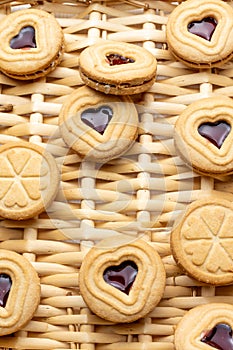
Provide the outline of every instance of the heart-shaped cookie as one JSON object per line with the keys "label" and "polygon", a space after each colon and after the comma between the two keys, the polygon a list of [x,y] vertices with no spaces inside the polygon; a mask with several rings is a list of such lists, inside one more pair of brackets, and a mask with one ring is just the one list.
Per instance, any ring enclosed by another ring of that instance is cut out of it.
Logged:
{"label": "heart-shaped cookie", "polygon": [[189,0],[181,2],[169,15],[167,26],[167,40],[170,51],[175,57],[186,65],[197,68],[202,68],[219,67],[231,59],[233,54],[233,29],[232,25],[233,19],[233,8],[226,2],[219,0],[211,0],[211,4],[205,0]]}
{"label": "heart-shaped cookie", "polygon": [[231,304],[221,303],[211,303],[203,305],[199,305],[188,311],[178,324],[175,331],[174,340],[176,350],[201,350],[208,349],[233,350],[233,340],[232,336],[233,322],[233,307]]}
{"label": "heart-shaped cookie", "polygon": [[233,129],[233,100],[225,96],[219,96],[218,98],[212,97],[202,99],[192,103],[180,114],[176,122],[174,132],[174,138],[176,150],[188,165],[193,168],[196,172],[210,176],[227,175],[233,173],[233,155],[232,151]]}
{"label": "heart-shaped cookie", "polygon": [[[79,275],[79,283],[81,293],[85,301],[91,310],[99,316],[107,320],[114,322],[132,322],[145,315],[155,307],[161,298],[165,287],[165,272],[163,264],[159,255],[149,244],[144,241],[139,239],[133,242],[127,241],[117,235],[114,239],[104,241],[90,250],[86,256],[82,264]],[[117,243],[119,238],[119,246]]]}

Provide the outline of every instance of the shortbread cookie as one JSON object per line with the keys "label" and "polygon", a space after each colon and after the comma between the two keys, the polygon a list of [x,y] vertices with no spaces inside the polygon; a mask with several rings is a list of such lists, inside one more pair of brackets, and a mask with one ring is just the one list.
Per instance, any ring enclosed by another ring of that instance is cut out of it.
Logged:
{"label": "shortbread cookie", "polygon": [[168,19],[167,28],[167,42],[172,54],[179,60],[189,66],[201,68],[217,67],[222,65],[233,57],[233,8],[227,2],[219,0],[187,0],[178,5],[170,15]]}
{"label": "shortbread cookie", "polygon": [[233,324],[233,307],[231,304],[223,303],[210,303],[203,305],[199,305],[188,311],[178,324],[175,333],[174,341],[176,350],[206,350],[210,349],[231,350],[233,349],[233,340],[232,336]]}
{"label": "shortbread cookie", "polygon": [[174,139],[176,150],[186,163],[190,166],[197,172],[201,174],[210,176],[221,175],[228,175],[233,173],[233,154],[232,150],[233,134],[233,99],[223,96],[216,96],[199,100],[188,106],[180,115],[177,120],[175,127]]}
{"label": "shortbread cookie", "polygon": [[0,217],[16,220],[21,220],[31,218],[39,214],[53,201],[57,192],[59,184],[59,174],[55,159],[40,146],[27,142],[10,142],[0,147]]}
{"label": "shortbread cookie", "polygon": [[181,266],[185,272],[194,278],[205,283],[216,285],[221,285],[228,284],[233,282],[233,234],[232,230],[233,214],[233,206],[232,201],[213,196],[198,200],[189,205],[183,217],[174,226],[171,236],[171,245],[172,253],[179,266]]}
{"label": "shortbread cookie", "polygon": [[90,86],[90,87],[108,94],[126,95],[140,93],[149,89],[154,84],[157,67],[157,62],[154,56],[147,50],[137,45],[126,43],[106,40],[95,44],[83,50],[80,55],[80,69],[81,77],[86,85]]}
{"label": "shortbread cookie", "polygon": [[35,270],[29,261],[21,255],[11,251],[0,249],[0,336],[1,336],[15,332],[22,328],[33,316],[40,302],[40,280]]}
{"label": "shortbread cookie", "polygon": [[61,28],[54,16],[42,10],[34,9],[24,9],[12,13],[0,21],[0,70],[5,74],[13,78],[23,80],[34,79],[45,75],[54,70],[58,63],[60,62],[63,51],[64,42],[63,33]]}
{"label": "shortbread cookie", "polygon": [[95,246],[87,253],[81,266],[79,277],[80,290],[83,297],[89,308],[100,317],[113,322],[132,322],[148,314],[159,302],[163,294],[165,286],[165,270],[161,259],[159,255],[151,246],[151,245],[140,239],[119,245],[113,243],[118,238],[112,238],[109,241],[111,248],[107,245]]}
{"label": "shortbread cookie", "polygon": [[138,116],[136,108],[129,96],[120,96],[106,95],[89,88],[90,87],[83,86],[72,93],[63,105],[59,117],[59,124],[62,136],[67,145],[83,157],[99,162],[105,162],[111,159],[118,157],[127,151],[131,146],[137,135],[138,121]]}

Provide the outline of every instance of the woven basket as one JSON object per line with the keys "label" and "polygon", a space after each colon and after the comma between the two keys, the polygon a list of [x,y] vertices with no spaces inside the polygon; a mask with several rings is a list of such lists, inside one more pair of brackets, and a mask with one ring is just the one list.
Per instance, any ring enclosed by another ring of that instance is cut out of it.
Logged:
{"label": "woven basket", "polygon": [[[197,175],[187,168],[175,152],[173,141],[173,126],[179,114],[189,104],[202,98],[217,95],[233,96],[233,63],[231,62],[219,69],[200,70],[188,68],[176,61],[169,53],[166,42],[166,29],[167,17],[175,7],[172,1],[143,0],[113,1],[31,1],[11,2],[2,0],[0,4],[0,18],[21,7],[29,5],[53,13],[64,30],[66,46],[62,62],[50,75],[35,81],[25,82],[10,79],[1,73],[0,78],[1,89],[0,100],[2,107],[0,114],[0,144],[15,140],[24,140],[39,144],[48,150],[57,160],[61,176],[59,193],[51,206],[37,218],[21,222],[0,220],[0,248],[12,250],[24,255],[33,265],[41,278],[41,302],[33,318],[21,331],[0,338],[0,349],[22,349],[57,350],[74,349],[97,350],[174,350],[174,329],[179,320],[190,308],[213,301],[233,303],[233,286],[215,287],[202,284],[188,277],[179,269],[171,255],[169,237],[175,219],[184,212],[189,203],[214,191],[233,192],[233,183],[230,178],[223,181]],[[158,59],[157,80],[148,92],[133,96],[140,117],[139,137],[129,152],[117,160],[101,165],[81,160],[78,155],[69,150],[61,138],[58,128],[58,115],[62,104],[70,93],[83,84],[79,74],[79,55],[82,50],[100,39],[108,39],[132,43],[143,46]],[[85,254],[96,242],[120,232],[132,236],[132,240],[142,235],[158,251],[163,260],[167,275],[165,292],[159,305],[145,318],[131,324],[115,325],[101,319],[90,312],[79,293],[78,274]],[[5,109],[7,104],[13,105],[13,111],[9,112]]]}

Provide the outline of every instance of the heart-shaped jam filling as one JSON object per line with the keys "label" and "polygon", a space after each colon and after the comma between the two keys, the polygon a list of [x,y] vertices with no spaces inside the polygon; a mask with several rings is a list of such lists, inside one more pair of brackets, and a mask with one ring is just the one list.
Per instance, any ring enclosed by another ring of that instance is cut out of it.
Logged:
{"label": "heart-shaped jam filling", "polygon": [[231,130],[231,126],[226,122],[222,120],[221,120],[214,123],[207,122],[202,124],[198,127],[198,131],[200,135],[207,139],[218,148],[220,149]]}
{"label": "heart-shaped jam filling", "polygon": [[12,283],[10,276],[4,273],[1,273],[0,276],[0,305],[1,307],[5,307],[8,298]]}
{"label": "heart-shaped jam filling", "polygon": [[188,26],[188,31],[191,33],[203,38],[204,39],[208,41],[210,41],[217,25],[218,23],[216,19],[212,17],[207,17],[199,21],[194,21],[189,23]]}
{"label": "heart-shaped jam filling", "polygon": [[13,49],[21,49],[28,50],[26,49],[36,48],[35,31],[35,29],[31,26],[25,26],[27,27],[23,27],[20,31],[19,34],[13,37],[10,42],[10,47]]}
{"label": "heart-shaped jam filling", "polygon": [[222,350],[233,350],[233,346],[232,329],[229,325],[221,323],[219,324],[218,324],[212,329],[206,332],[203,337],[202,336],[201,342],[203,342],[214,348]]}
{"label": "heart-shaped jam filling", "polygon": [[107,268],[104,272],[103,277],[106,283],[118,289],[126,294],[129,294],[131,288],[134,282],[138,272],[138,270],[137,265],[132,261],[128,260],[123,262],[119,265],[117,266],[111,266]]}
{"label": "heart-shaped jam filling", "polygon": [[130,63],[134,63],[135,62],[134,59],[127,57],[125,57],[121,55],[114,53],[112,54],[110,54],[106,56],[107,62],[108,62],[110,66],[126,64]]}
{"label": "heart-shaped jam filling", "polygon": [[113,113],[112,109],[108,106],[101,106],[101,107],[94,109],[96,108],[90,108],[86,110],[81,113],[81,119],[84,123],[92,128],[101,134],[103,134],[111,119],[113,115]]}

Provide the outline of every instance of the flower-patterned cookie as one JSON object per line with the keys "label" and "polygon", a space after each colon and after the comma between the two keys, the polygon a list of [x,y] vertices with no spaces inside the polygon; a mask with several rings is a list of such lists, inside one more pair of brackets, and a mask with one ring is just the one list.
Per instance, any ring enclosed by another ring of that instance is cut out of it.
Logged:
{"label": "flower-patterned cookie", "polygon": [[187,274],[200,281],[215,285],[221,285],[228,284],[233,282],[233,234],[232,230],[233,214],[233,205],[231,201],[217,197],[210,197],[195,201],[189,205],[182,219],[178,220],[178,224],[174,226],[171,236],[171,247],[173,255],[178,264],[182,267]]}

